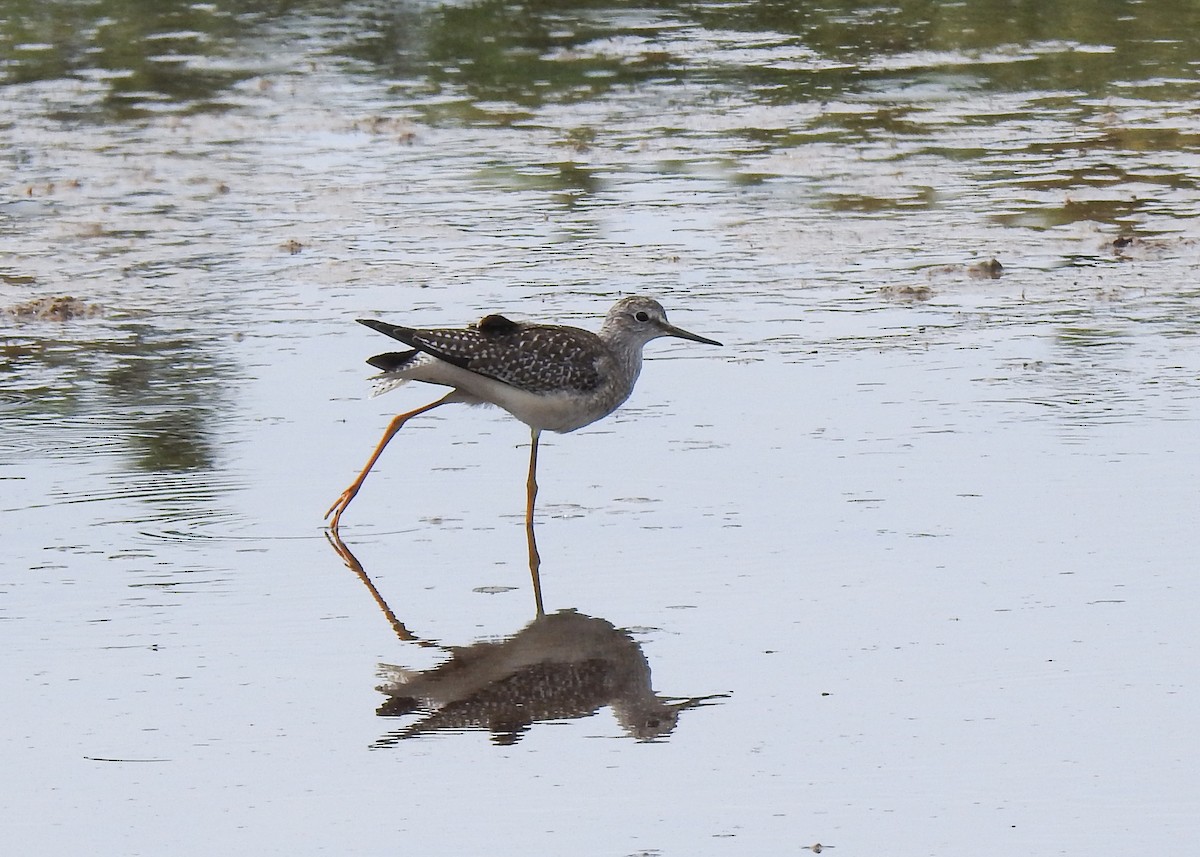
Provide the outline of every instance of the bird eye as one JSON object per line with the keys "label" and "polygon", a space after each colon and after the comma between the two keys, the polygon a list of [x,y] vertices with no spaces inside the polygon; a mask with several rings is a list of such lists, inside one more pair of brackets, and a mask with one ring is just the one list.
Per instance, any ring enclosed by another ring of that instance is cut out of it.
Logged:
{"label": "bird eye", "polygon": [[635,321],[636,320],[643,323],[649,321],[649,315],[644,311],[640,311],[634,314]]}

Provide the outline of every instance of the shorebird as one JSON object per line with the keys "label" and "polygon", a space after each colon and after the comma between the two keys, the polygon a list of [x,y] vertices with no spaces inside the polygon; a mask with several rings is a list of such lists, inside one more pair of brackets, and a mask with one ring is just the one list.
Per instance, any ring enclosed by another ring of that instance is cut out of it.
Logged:
{"label": "shorebird", "polygon": [[570,433],[610,414],[629,398],[641,370],[643,346],[656,338],[669,336],[717,346],[722,344],[669,324],[663,307],[652,298],[635,296],[621,299],[609,310],[598,334],[575,327],[512,321],[501,315],[490,315],[464,329],[416,329],[375,320],[357,319],[362,324],[402,342],[412,350],[375,355],[366,362],[380,370],[373,395],[379,395],[413,380],[449,387],[451,391],[436,401],[394,417],[357,478],[346,488],[325,514],[335,534],[341,518],[390,440],[409,419],[450,403],[497,405],[531,428],[531,444],[527,486],[526,523],[532,564],[537,561],[533,530],[538,445],[541,432]]}

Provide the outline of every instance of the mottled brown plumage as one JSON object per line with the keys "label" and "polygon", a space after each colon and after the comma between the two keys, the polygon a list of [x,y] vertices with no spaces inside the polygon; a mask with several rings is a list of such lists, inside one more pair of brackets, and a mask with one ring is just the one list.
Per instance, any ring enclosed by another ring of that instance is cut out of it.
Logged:
{"label": "mottled brown plumage", "polygon": [[[586,393],[599,388],[602,378],[600,368],[604,354],[597,346],[598,335],[580,328],[535,324],[520,324],[498,315],[490,315],[470,327],[463,329],[414,329],[372,320],[360,320],[364,325],[407,344],[419,353],[425,353],[479,375],[494,379],[531,393],[545,393],[566,390]],[[386,371],[395,372],[399,367],[380,360],[382,354],[367,362]]]}

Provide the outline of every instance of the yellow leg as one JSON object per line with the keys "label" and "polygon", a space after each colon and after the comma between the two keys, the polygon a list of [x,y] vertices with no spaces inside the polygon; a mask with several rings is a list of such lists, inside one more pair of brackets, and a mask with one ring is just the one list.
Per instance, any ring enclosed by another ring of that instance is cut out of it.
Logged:
{"label": "yellow leg", "polygon": [[342,493],[325,514],[326,519],[333,515],[330,525],[331,532],[337,533],[341,516],[360,489],[368,474],[391,439],[410,418],[427,412],[450,401],[454,392],[430,404],[397,416],[392,419],[375,449],[357,478]]}
{"label": "yellow leg", "polygon": [[538,446],[540,430],[532,429],[530,460],[527,483],[526,531],[529,556],[529,563],[537,613],[538,617],[544,614],[542,595],[540,580],[540,556],[537,549],[534,527],[534,509],[537,492],[536,469]]}

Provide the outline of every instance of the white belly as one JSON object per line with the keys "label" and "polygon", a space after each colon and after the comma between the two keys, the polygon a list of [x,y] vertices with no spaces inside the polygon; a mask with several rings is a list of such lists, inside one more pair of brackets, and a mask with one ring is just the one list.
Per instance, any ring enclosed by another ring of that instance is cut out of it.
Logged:
{"label": "white belly", "polygon": [[461,400],[470,404],[493,404],[502,408],[533,429],[565,433],[588,425],[611,413],[626,400],[632,388],[623,391],[602,385],[598,390],[585,393],[570,391],[555,393],[531,393],[458,367],[426,354],[401,371],[380,374],[375,396],[411,380],[416,380],[456,388],[461,395]]}

